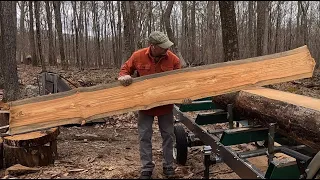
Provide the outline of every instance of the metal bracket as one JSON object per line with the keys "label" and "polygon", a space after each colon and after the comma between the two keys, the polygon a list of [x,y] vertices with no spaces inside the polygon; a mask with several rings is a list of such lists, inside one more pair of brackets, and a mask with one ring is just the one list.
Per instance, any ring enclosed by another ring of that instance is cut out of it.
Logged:
{"label": "metal bracket", "polygon": [[268,149],[267,153],[268,159],[268,164],[269,164],[273,161],[274,155],[274,143],[275,131],[275,127],[276,123],[270,123],[269,127],[268,140]]}
{"label": "metal bracket", "polygon": [[6,110],[0,110],[0,137],[9,136],[8,129],[9,131],[9,115],[10,111]]}
{"label": "metal bracket", "polygon": [[227,118],[229,122],[229,129],[233,129],[234,128],[233,121],[233,104],[228,104],[227,107],[227,112],[228,110],[227,117]]}

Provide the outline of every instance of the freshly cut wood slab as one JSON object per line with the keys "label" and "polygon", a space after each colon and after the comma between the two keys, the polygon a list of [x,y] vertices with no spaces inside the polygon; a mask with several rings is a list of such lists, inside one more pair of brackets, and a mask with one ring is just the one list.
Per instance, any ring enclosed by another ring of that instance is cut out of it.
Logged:
{"label": "freshly cut wood slab", "polygon": [[196,99],[228,93],[241,90],[249,87],[266,85],[311,77],[315,66],[315,61],[312,57],[306,45],[296,49],[280,53],[264,56],[203,66],[182,69],[135,78],[132,85],[125,87],[121,86],[119,82],[98,86],[77,88],[70,91],[11,102],[9,103],[10,111],[9,134],[16,134],[23,133],[68,124],[80,123],[84,124],[87,121],[112,115],[125,113],[130,111],[143,110],[166,104],[181,103],[183,99],[187,98]]}
{"label": "freshly cut wood slab", "polygon": [[236,112],[250,120],[256,121],[262,123],[277,123],[278,126],[277,131],[283,134],[289,135],[292,138],[316,150],[320,151],[320,99],[300,95],[262,87],[258,87],[239,91],[239,93],[232,93],[213,97],[213,102],[222,106],[225,107],[229,104],[233,104]]}

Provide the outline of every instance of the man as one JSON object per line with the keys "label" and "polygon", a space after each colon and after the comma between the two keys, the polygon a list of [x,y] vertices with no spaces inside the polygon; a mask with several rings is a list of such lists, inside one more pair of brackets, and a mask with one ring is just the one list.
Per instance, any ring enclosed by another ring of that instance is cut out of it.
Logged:
{"label": "man", "polygon": [[[155,115],[158,117],[158,122],[161,135],[163,141],[162,145],[163,153],[163,172],[167,177],[174,176],[173,159],[173,142],[174,134],[173,105],[170,105],[165,105],[146,110],[142,110],[138,112],[138,123],[139,143],[140,157],[142,164],[140,179],[150,179],[155,165],[152,160],[152,145],[151,140],[153,131],[152,126]],[[131,57],[122,65],[118,79],[123,86],[127,86],[131,84],[132,80],[131,76],[136,69],[138,76],[141,76],[173,70],[181,68],[180,61],[178,57],[169,50],[168,50],[173,44],[165,34],[158,31],[154,31],[149,36],[149,40],[150,46],[139,50],[133,53]]]}

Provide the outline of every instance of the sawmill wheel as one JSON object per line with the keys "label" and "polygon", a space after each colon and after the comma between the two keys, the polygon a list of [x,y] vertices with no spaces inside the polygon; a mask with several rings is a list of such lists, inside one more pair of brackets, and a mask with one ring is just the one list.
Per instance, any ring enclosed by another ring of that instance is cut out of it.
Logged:
{"label": "sawmill wheel", "polygon": [[175,160],[177,164],[184,165],[186,164],[188,151],[188,146],[187,135],[182,125],[175,125],[174,127],[175,141],[173,149],[173,155]]}

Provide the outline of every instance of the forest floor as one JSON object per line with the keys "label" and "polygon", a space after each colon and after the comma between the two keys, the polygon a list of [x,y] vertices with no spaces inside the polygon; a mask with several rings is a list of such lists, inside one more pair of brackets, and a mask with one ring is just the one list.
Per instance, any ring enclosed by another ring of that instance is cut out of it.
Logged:
{"label": "forest floor", "polygon": [[[17,176],[14,178],[23,179],[36,179],[40,178],[51,179],[57,179],[61,178],[66,179],[108,179],[112,178],[121,179],[138,178],[140,173],[140,165],[137,126],[137,117],[135,112],[131,112],[125,114],[114,116],[104,118],[105,122],[96,123],[91,125],[66,127],[64,126],[60,127],[60,133],[57,139],[58,144],[58,157],[52,165],[40,167],[38,172]],[[119,69],[99,69],[79,70],[73,68],[65,72],[59,68],[50,67],[49,71],[58,73],[69,80],[78,87],[83,86],[91,86],[108,83],[116,81]],[[313,97],[320,98],[320,70],[316,70],[312,78],[277,84],[268,87]],[[175,179],[188,179],[192,178],[201,179],[203,176],[203,157],[202,146],[189,148],[187,162],[185,166],[175,165],[176,171]],[[21,93],[20,99],[38,96],[39,92],[37,76],[41,71],[41,67],[33,67],[30,65],[18,65],[18,70]],[[153,155],[156,166],[153,174],[153,178],[161,179],[165,178],[162,173],[162,159],[161,138],[157,122],[155,119],[153,138]],[[239,179],[239,176],[235,173],[224,163],[218,163],[210,167],[210,178],[225,179]],[[250,161],[264,173],[267,166],[267,159],[264,155],[258,158],[251,158]],[[252,143],[234,146],[233,149],[241,151],[245,151],[257,148]],[[209,125],[202,127],[205,129],[214,129],[228,127],[224,123],[217,125]],[[4,175],[5,169],[0,170],[0,177],[11,178]]]}

